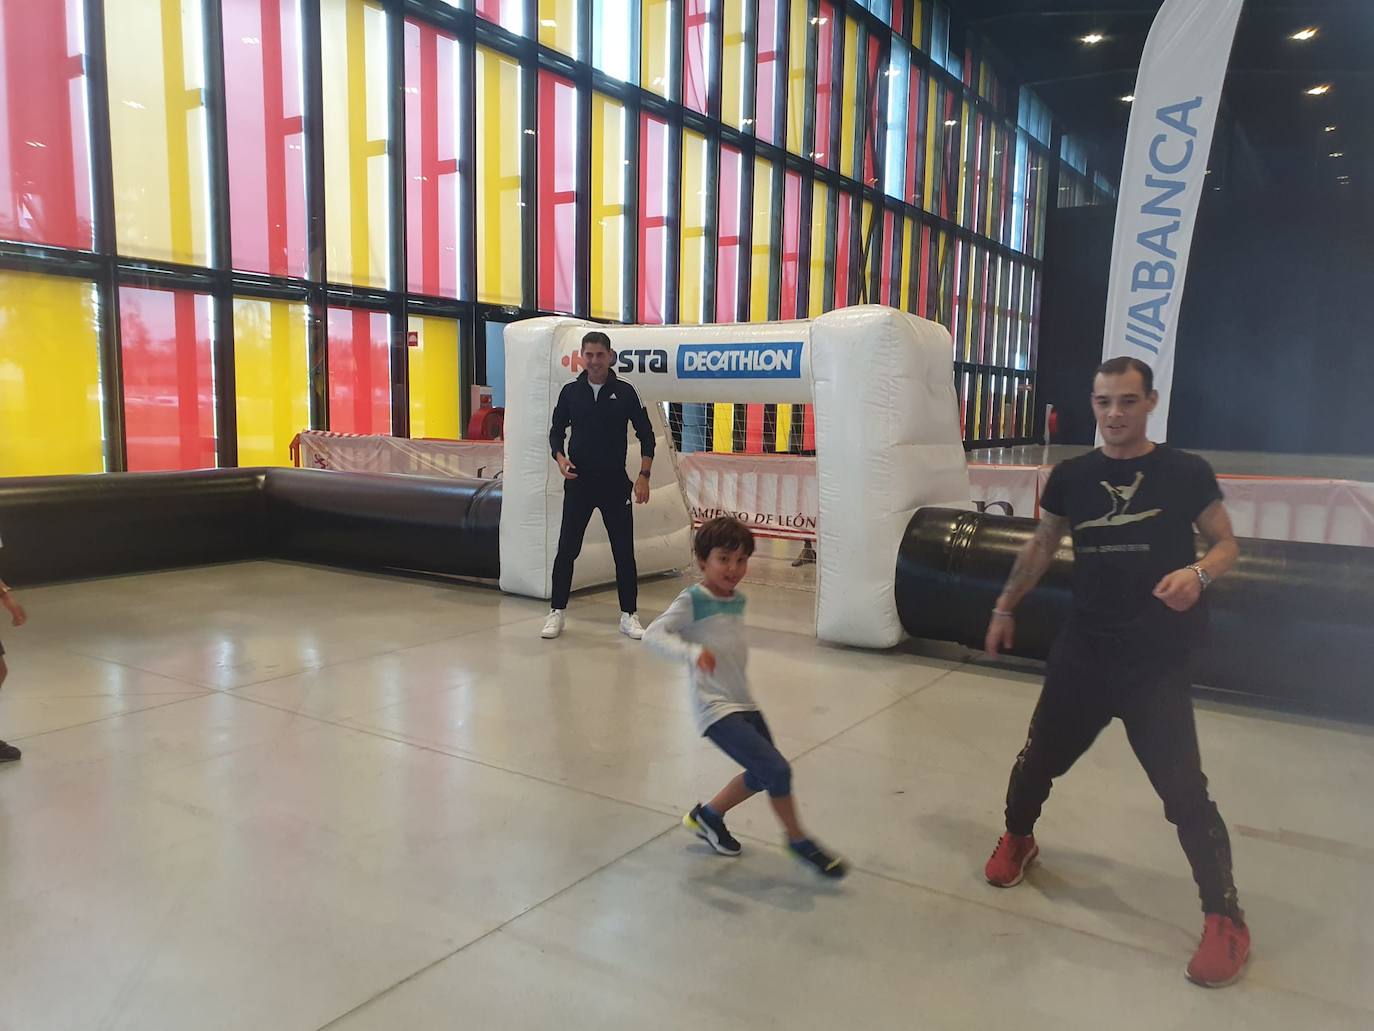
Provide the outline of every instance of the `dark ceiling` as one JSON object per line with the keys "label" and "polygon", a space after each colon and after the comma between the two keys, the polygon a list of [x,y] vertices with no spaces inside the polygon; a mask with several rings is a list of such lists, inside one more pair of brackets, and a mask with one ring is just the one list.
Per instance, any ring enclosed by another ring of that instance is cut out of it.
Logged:
{"label": "dark ceiling", "polygon": [[[1227,75],[1213,157],[1217,182],[1245,192],[1297,191],[1307,194],[1340,190],[1374,198],[1374,0],[1245,0]],[[1086,141],[1100,168],[1116,181],[1131,107],[1118,98],[1131,92],[1146,37],[1162,0],[951,0],[956,19],[992,42],[1004,62],[1048,104],[1063,128]],[[1305,27],[1317,27],[1319,35],[1304,43],[1288,38]],[[1331,83],[1329,94],[1314,98],[1303,91],[1319,83]],[[1107,38],[1092,47],[1080,41],[1091,32]]]}

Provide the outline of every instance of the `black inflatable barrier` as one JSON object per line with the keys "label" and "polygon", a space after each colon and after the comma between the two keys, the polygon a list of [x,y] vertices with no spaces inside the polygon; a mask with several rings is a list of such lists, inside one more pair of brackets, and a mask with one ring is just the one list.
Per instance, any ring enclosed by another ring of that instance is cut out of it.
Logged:
{"label": "black inflatable barrier", "polygon": [[167,568],[273,557],[360,568],[394,569],[492,579],[499,577],[500,481],[393,476],[276,468],[0,479],[0,572],[14,586],[135,573]]}
{"label": "black inflatable barrier", "polygon": [[[1374,719],[1374,549],[1243,538],[1238,566],[1209,590],[1210,642],[1198,652],[1194,679],[1199,685],[1367,720]],[[899,618],[910,635],[981,649],[990,612],[1020,549],[1035,531],[1036,521],[955,510],[921,508],[910,521],[898,552],[895,588]],[[1072,551],[1067,537],[1040,586],[1023,600],[1017,611],[1015,655],[1043,660],[1069,613]]]}

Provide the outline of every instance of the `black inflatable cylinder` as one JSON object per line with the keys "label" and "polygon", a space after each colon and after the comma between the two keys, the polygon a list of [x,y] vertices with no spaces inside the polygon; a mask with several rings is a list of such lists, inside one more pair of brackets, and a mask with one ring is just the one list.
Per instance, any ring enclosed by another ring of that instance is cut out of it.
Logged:
{"label": "black inflatable cylinder", "polygon": [[253,468],[161,473],[114,474],[0,479],[0,573],[15,586],[247,559],[261,557],[267,546],[263,489],[266,470]]}
{"label": "black inflatable cylinder", "polygon": [[352,473],[344,474],[305,470],[282,469],[269,472],[266,492],[272,549],[279,556],[329,564],[368,568],[387,568],[494,579],[499,577],[499,519],[502,481]]}
{"label": "black inflatable cylinder", "polygon": [[0,574],[16,586],[140,572],[184,566],[275,557],[362,568],[384,568],[492,579],[499,577],[500,481],[429,478],[273,468],[0,479]]}
{"label": "black inflatable cylinder", "polygon": [[[1207,592],[1211,613],[1209,643],[1198,652],[1195,680],[1208,687],[1374,720],[1374,549],[1242,538],[1238,567]],[[896,600],[902,625],[912,636],[982,647],[989,614],[1021,547],[1034,533],[1036,521],[945,509],[920,509],[911,520],[900,547],[896,575]],[[1023,600],[1017,611],[1015,655],[1043,659],[1069,612],[1073,555],[1067,537],[1040,586]]]}

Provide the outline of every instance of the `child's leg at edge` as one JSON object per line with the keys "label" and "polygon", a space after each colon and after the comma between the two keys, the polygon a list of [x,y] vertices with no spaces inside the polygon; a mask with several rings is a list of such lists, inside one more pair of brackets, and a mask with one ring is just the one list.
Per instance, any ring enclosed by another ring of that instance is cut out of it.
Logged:
{"label": "child's leg at edge", "polygon": [[731,809],[757,794],[757,791],[746,785],[746,774],[742,773],[734,778],[713,797],[707,805],[718,815],[723,816]]}

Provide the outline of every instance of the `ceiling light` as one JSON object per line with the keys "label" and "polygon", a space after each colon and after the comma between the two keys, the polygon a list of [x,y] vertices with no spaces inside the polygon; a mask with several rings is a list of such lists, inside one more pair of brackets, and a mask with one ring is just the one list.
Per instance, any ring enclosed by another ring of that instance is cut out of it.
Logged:
{"label": "ceiling light", "polygon": [[1340,158],[1344,156],[1344,152],[1331,152],[1328,157],[1335,158]]}
{"label": "ceiling light", "polygon": [[1305,90],[1306,95],[1319,96],[1327,94],[1331,89],[1331,84],[1319,84]]}
{"label": "ceiling light", "polygon": [[1293,33],[1289,38],[1292,40],[1305,42],[1315,38],[1318,34],[1318,29],[1315,27],[1307,27]]}
{"label": "ceiling light", "polygon": [[1324,132],[1333,132],[1337,130],[1337,125],[1329,125],[1324,128]]}
{"label": "ceiling light", "polygon": [[1100,33],[1094,32],[1086,35],[1080,38],[1080,42],[1086,45],[1095,45],[1104,41],[1105,36]]}
{"label": "ceiling light", "polygon": [[953,127],[957,125],[957,120],[952,119],[944,121],[944,125],[947,127]]}
{"label": "ceiling light", "polygon": [[1136,100],[1134,94],[1128,94],[1121,96],[1119,99],[1123,102],[1128,103],[1132,103]]}

